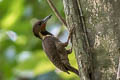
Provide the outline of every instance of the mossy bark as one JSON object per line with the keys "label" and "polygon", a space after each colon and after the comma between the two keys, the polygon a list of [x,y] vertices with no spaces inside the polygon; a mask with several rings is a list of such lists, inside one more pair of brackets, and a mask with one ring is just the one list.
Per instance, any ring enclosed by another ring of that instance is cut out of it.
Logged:
{"label": "mossy bark", "polygon": [[[72,39],[73,45],[75,52],[78,64],[80,75],[80,80],[116,80],[118,64],[119,60],[120,41],[120,8],[119,10],[120,4],[120,0],[63,0],[65,14],[66,16],[66,21],[69,28],[75,27],[75,29],[74,34]],[[80,8],[82,9],[83,15],[84,16],[82,16]],[[84,18],[84,23],[83,23],[82,19]],[[85,26],[86,32],[84,29]]]}

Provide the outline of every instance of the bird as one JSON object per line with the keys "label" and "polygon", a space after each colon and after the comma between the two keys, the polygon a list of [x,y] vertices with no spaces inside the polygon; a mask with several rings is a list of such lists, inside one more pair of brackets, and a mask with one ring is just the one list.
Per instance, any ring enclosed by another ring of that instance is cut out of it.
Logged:
{"label": "bird", "polygon": [[33,26],[33,34],[38,38],[41,40],[42,40],[42,45],[43,49],[45,52],[50,61],[59,69],[62,71],[67,73],[70,74],[69,71],[74,73],[78,75],[79,75],[79,74],[78,70],[71,66],[69,62],[68,55],[69,54],[72,52],[72,49],[67,50],[65,47],[67,47],[69,40],[71,36],[72,30],[71,31],[69,34],[69,36],[67,40],[68,41],[64,43],[62,42],[56,37],[51,33],[46,30],[46,25],[48,21],[52,16],[53,15],[50,15],[41,20],[38,20]]}

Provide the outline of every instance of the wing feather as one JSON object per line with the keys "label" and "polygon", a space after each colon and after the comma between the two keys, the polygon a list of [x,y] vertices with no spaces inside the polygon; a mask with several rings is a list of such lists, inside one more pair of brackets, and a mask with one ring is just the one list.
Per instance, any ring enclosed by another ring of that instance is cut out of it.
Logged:
{"label": "wing feather", "polygon": [[55,42],[56,38],[52,36],[49,36],[45,38],[42,42],[43,48],[46,54],[53,64],[57,67],[63,71],[68,72],[68,70],[65,65],[65,64],[61,62],[60,55],[58,53],[57,48]]}

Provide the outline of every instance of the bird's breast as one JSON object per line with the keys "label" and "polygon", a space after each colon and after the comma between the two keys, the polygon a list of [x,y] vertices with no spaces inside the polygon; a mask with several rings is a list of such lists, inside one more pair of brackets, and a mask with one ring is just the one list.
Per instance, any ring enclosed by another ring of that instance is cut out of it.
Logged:
{"label": "bird's breast", "polygon": [[60,60],[60,56],[59,56],[57,48],[55,43],[56,41],[55,37],[52,36],[49,36],[45,37],[46,38],[42,41],[42,45],[44,50],[46,54],[49,58],[51,61],[54,61],[57,60],[55,61]]}

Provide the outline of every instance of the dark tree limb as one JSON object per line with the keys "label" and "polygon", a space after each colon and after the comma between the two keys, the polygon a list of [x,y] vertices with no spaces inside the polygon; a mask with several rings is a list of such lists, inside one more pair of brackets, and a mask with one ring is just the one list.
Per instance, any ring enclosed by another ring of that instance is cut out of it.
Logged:
{"label": "dark tree limb", "polygon": [[48,3],[51,8],[57,17],[60,21],[62,23],[67,27],[66,21],[63,19],[58,11],[51,0],[47,0]]}

